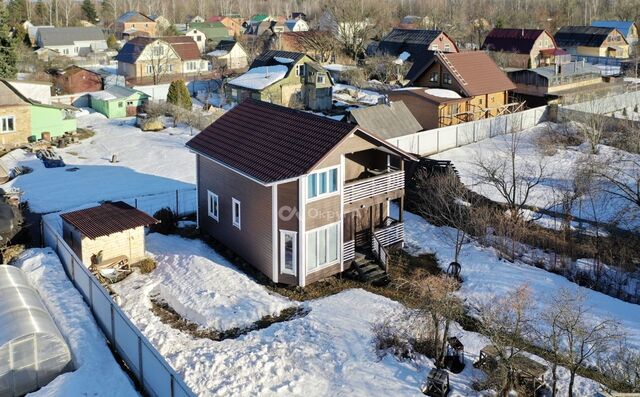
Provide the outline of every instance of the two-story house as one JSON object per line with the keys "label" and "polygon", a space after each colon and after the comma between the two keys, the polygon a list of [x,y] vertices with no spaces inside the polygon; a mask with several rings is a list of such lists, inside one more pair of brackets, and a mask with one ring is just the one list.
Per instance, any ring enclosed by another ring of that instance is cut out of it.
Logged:
{"label": "two-story house", "polygon": [[248,97],[290,107],[304,107],[314,110],[325,110],[332,107],[332,92],[333,82],[328,72],[312,58],[303,53],[269,50],[257,57],[253,62],[247,72],[229,81],[226,86],[226,93],[229,101],[240,102]]}
{"label": "two-story house", "polygon": [[[511,101],[510,92],[516,87],[485,51],[472,51],[471,52],[453,53],[431,52],[413,64],[406,77],[410,85],[415,87],[411,90],[394,91],[389,95],[391,100],[403,100],[425,129],[442,127],[480,119],[498,116],[515,110],[519,104]],[[409,92],[418,90],[417,95]],[[417,105],[422,101],[424,105]]]}
{"label": "two-story house", "polygon": [[[228,111],[186,144],[196,154],[198,225],[201,230],[227,246],[274,282],[302,286],[349,269],[358,253],[373,255],[383,268],[388,264],[388,247],[402,243],[404,238],[402,215],[404,191],[404,162],[415,158],[357,126],[304,112],[256,100],[248,99]],[[390,215],[397,210],[390,205],[397,202],[399,216],[395,219]]]}
{"label": "two-story house", "polygon": [[[381,39],[379,43],[373,45],[368,48],[367,52],[371,54],[389,55],[395,57],[401,57],[413,61],[415,57],[428,51],[455,52],[459,52],[455,43],[447,34],[440,30],[410,29],[393,28],[393,30]],[[401,56],[405,53],[410,56]]]}
{"label": "two-story house", "polygon": [[172,36],[159,38],[137,37],[128,41],[119,52],[116,58],[118,65],[118,74],[129,80],[134,79],[151,79],[157,82],[172,78],[170,76],[195,74],[208,71],[209,62],[202,59],[197,45],[190,36]]}
{"label": "two-story house", "polygon": [[563,50],[558,48],[552,35],[547,30],[537,29],[499,28],[493,28],[486,37],[482,46],[482,50],[488,51],[493,55],[495,60],[503,67],[519,68],[523,69],[534,68],[541,66],[553,65],[557,63],[565,63],[570,61],[570,55]]}
{"label": "two-story house", "polygon": [[102,29],[95,27],[42,27],[37,30],[36,43],[40,49],[47,49],[67,57],[85,56],[106,51],[108,47]]}
{"label": "two-story house", "polygon": [[637,47],[639,43],[639,34],[638,27],[636,23],[632,21],[608,20],[600,20],[592,22],[591,26],[599,27],[612,28],[616,29],[622,33],[627,41],[630,47],[630,55],[635,55],[634,51],[637,51]]}
{"label": "two-story house", "polygon": [[128,40],[133,38],[142,36],[147,37],[154,37],[158,34],[156,21],[150,17],[137,11],[128,11],[122,15],[117,19],[115,28],[116,32],[116,38],[121,39]]}
{"label": "two-story house", "polygon": [[564,26],[558,30],[554,36],[557,45],[573,55],[596,57],[625,58],[629,58],[629,45],[623,34],[617,28],[605,27],[583,26]]}

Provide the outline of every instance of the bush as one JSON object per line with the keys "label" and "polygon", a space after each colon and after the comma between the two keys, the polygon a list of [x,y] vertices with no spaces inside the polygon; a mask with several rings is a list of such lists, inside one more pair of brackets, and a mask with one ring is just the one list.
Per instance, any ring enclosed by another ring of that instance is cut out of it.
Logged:
{"label": "bush", "polygon": [[151,231],[167,235],[175,232],[177,228],[177,217],[175,213],[169,208],[163,208],[154,213],[153,217],[161,222],[150,226]]}
{"label": "bush", "polygon": [[139,268],[141,272],[141,273],[146,274],[151,272],[156,269],[157,264],[155,260],[151,258],[145,258],[136,264],[135,266]]}
{"label": "bush", "polygon": [[373,341],[378,358],[381,359],[388,353],[392,353],[396,357],[401,360],[413,359],[414,355],[411,342],[400,330],[395,327],[391,326],[389,322],[385,321],[386,322],[376,323],[372,325]]}

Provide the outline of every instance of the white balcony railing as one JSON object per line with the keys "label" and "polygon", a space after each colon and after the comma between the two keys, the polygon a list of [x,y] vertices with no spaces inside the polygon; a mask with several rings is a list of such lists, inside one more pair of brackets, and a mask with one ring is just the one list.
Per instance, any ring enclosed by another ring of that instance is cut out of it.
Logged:
{"label": "white balcony railing", "polygon": [[394,244],[404,241],[404,226],[403,222],[395,221],[395,222],[385,227],[375,230],[374,233],[375,236],[382,246],[387,247]]}
{"label": "white balcony railing", "polygon": [[343,243],[343,261],[350,261],[354,259],[355,257],[355,242],[354,240],[350,240]]}
{"label": "white balcony railing", "polygon": [[345,184],[343,196],[345,204],[350,204],[356,201],[369,198],[396,190],[404,188],[404,170],[398,170],[385,174],[351,182]]}

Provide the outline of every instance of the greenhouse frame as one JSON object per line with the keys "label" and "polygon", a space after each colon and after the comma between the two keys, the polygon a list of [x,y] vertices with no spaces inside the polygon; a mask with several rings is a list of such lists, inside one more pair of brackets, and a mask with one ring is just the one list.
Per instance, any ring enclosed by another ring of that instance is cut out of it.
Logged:
{"label": "greenhouse frame", "polygon": [[72,357],[68,346],[37,292],[30,284],[24,272],[15,266],[0,265],[0,354],[0,396],[20,396],[45,386],[60,374],[72,369]]}

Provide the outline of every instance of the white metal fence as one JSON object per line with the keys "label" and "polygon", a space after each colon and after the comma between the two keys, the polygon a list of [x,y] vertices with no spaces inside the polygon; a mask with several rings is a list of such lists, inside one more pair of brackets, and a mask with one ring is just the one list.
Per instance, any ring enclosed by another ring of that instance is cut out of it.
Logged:
{"label": "white metal fence", "polygon": [[169,397],[196,396],[173,369],[113,300],[106,290],[63,240],[50,218],[43,217],[43,241],[45,245],[53,248],[60,258],[67,275],[86,301],[103,333],[134,375],[146,394],[159,397]]}
{"label": "white metal fence", "polygon": [[622,94],[605,97],[579,103],[561,106],[564,108],[592,113],[597,113],[602,114],[611,113],[617,111],[621,111],[625,108],[629,110],[640,104],[640,91],[632,91]]}
{"label": "white metal fence", "polygon": [[407,152],[417,154],[422,156],[435,154],[450,149],[466,145],[486,139],[511,132],[523,130],[534,126],[541,122],[546,120],[546,105],[524,111],[492,118],[479,120],[441,128],[423,131],[413,134],[386,140],[391,144]]}

